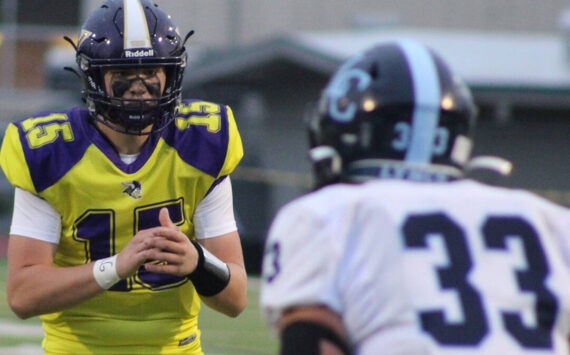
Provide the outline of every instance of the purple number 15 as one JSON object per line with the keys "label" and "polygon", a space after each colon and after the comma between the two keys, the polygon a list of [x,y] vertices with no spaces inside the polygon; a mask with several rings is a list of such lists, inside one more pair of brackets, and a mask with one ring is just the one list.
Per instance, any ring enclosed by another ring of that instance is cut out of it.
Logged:
{"label": "purple number 15", "polygon": [[[73,226],[73,240],[83,244],[87,262],[109,257],[117,253],[115,224],[116,220],[115,211],[110,209],[89,209],[76,219]],[[173,222],[177,225],[182,225],[185,221],[183,197],[175,200],[165,201],[151,205],[141,206],[134,209],[133,237],[138,231],[161,225],[158,218],[160,209],[166,206]],[[110,291],[129,291],[136,287],[140,287],[156,291],[176,287],[187,282],[187,278],[172,275],[149,273],[141,266],[136,274],[115,284]]]}

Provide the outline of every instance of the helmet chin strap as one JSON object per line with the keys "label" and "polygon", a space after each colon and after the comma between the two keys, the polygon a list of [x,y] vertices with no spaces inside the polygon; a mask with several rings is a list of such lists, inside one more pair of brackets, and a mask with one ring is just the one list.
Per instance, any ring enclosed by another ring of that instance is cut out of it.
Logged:
{"label": "helmet chin strap", "polygon": [[312,162],[316,162],[329,161],[329,165],[330,173],[337,176],[341,174],[342,168],[342,161],[340,156],[334,148],[330,146],[318,146],[313,148],[309,152],[309,158]]}
{"label": "helmet chin strap", "polygon": [[[98,114],[92,114],[93,121],[94,120],[101,123],[117,132],[130,135],[136,135],[140,136],[149,135],[153,133],[161,131],[169,125],[167,124],[155,129],[144,131],[147,128],[153,125],[153,121],[150,119],[145,119],[147,115],[155,115],[160,114],[158,109],[156,112],[148,111],[139,111],[129,112],[129,110],[114,108],[109,108],[106,113]],[[117,115],[124,115],[135,114],[135,113],[141,116],[141,121],[143,120],[148,121],[148,124],[135,127],[127,127],[122,123],[126,120],[122,120],[119,118],[113,118]]]}
{"label": "helmet chin strap", "polygon": [[[112,120],[104,118],[101,114],[96,116],[92,116],[93,121],[98,122],[115,131],[124,134],[132,135],[141,136],[149,135],[165,128],[166,126],[161,128],[160,130],[150,130],[147,132],[142,131],[147,127],[142,129],[132,130],[126,128]],[[149,126],[153,125],[151,123]]]}
{"label": "helmet chin strap", "polygon": [[513,168],[512,162],[503,158],[494,156],[479,156],[473,158],[466,164],[465,169],[466,172],[470,172],[478,170],[485,170],[493,172],[505,177],[509,176],[512,172]]}

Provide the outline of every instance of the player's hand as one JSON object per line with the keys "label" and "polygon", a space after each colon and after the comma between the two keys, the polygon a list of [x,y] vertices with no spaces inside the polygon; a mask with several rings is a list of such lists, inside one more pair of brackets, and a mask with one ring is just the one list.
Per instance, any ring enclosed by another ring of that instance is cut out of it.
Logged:
{"label": "player's hand", "polygon": [[150,272],[156,273],[169,274],[180,276],[186,276],[194,271],[197,266],[198,258],[198,252],[187,236],[179,230],[179,229],[171,220],[167,209],[163,207],[160,211],[159,218],[161,225],[159,236],[148,239],[148,258],[155,261],[145,263],[145,269]]}
{"label": "player's hand", "polygon": [[152,240],[155,238],[161,238],[160,235],[164,232],[160,232],[163,227],[153,227],[155,228],[150,228],[139,231],[123,249],[117,256],[117,260],[116,267],[118,275],[122,279],[126,278],[135,274],[140,267],[149,259],[149,254],[153,253]]}

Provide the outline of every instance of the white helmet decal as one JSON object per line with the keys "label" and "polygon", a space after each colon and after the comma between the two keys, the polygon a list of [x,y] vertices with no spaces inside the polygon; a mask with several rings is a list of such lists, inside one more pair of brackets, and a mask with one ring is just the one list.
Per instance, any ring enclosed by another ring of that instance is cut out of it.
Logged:
{"label": "white helmet decal", "polygon": [[153,56],[152,49],[147,23],[143,7],[139,0],[124,0],[124,49],[126,53],[131,51],[133,49],[140,49],[142,48],[151,49],[150,51],[136,51],[140,53],[144,52],[150,54],[144,56]]}
{"label": "white helmet decal", "polygon": [[441,99],[441,90],[436,67],[432,56],[425,47],[415,42],[409,41],[400,41],[399,45],[404,53],[412,75],[413,80],[414,98],[415,106],[412,120],[410,146],[407,148],[405,160],[410,162],[419,163],[430,163],[434,149],[436,133],[439,121],[439,110],[427,110],[422,108],[429,107],[439,107]]}

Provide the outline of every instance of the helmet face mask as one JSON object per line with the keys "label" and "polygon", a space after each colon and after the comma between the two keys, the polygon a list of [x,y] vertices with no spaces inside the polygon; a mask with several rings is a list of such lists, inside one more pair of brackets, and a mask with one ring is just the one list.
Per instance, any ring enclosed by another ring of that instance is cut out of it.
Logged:
{"label": "helmet face mask", "polygon": [[[186,53],[183,42],[170,16],[149,0],[108,0],[90,15],[82,28],[77,47],[77,61],[84,88],[83,95],[91,114],[92,118],[122,133],[138,135],[146,135],[163,129],[174,119],[181,97],[181,89],[184,70],[186,66]],[[164,80],[160,84],[163,90],[156,96],[156,80],[148,78],[142,81],[133,76],[131,81],[120,80],[115,83],[115,87],[108,88],[105,79],[105,74],[112,72],[118,73],[131,71],[141,73],[148,73],[160,67],[164,74]],[[130,88],[124,88],[128,84],[139,85],[142,83],[152,97],[122,97],[118,91],[126,92]]]}
{"label": "helmet face mask", "polygon": [[309,137],[311,150],[328,147],[334,150],[340,159],[342,167],[333,169],[329,163],[332,159],[317,159],[311,154],[316,182],[320,186],[341,181],[360,181],[381,177],[403,178],[418,180],[445,180],[463,175],[462,170],[470,155],[472,128],[475,122],[476,108],[468,89],[439,56],[424,46],[412,41],[398,41],[378,45],[349,59],[336,71],[323,91],[318,109],[309,124]]}

